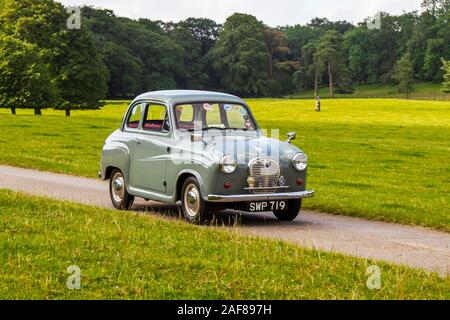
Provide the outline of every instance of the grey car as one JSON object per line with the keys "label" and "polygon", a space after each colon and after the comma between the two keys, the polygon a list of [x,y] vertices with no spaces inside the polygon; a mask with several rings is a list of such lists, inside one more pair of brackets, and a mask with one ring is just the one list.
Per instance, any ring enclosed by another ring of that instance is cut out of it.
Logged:
{"label": "grey car", "polygon": [[227,208],[250,212],[273,212],[279,220],[294,220],[300,212],[302,199],[314,196],[314,191],[306,189],[307,156],[299,149],[290,143],[295,137],[295,133],[289,133],[285,142],[265,136],[244,100],[232,95],[205,91],[170,90],[145,93],[135,98],[126,111],[121,126],[106,139],[102,152],[100,176],[104,180],[109,180],[110,195],[113,205],[119,209],[130,209],[135,197],[172,204],[179,203],[183,215],[189,222],[198,223],[210,220],[215,212]]}

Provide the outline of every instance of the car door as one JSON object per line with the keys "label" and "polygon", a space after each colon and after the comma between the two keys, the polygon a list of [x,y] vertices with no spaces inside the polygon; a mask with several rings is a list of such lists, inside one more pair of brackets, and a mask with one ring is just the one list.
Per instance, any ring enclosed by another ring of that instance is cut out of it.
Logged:
{"label": "car door", "polygon": [[140,132],[135,139],[135,146],[132,155],[131,168],[132,184],[136,187],[166,193],[166,173],[168,153],[170,152],[169,146],[171,138],[171,127],[167,107],[161,104],[147,103],[144,113]]}

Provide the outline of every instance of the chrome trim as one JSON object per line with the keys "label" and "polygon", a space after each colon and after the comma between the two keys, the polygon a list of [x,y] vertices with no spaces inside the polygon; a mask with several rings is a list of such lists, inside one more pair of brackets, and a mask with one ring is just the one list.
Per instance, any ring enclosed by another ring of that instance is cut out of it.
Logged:
{"label": "chrome trim", "polygon": [[212,194],[208,195],[208,201],[213,202],[235,202],[254,201],[277,200],[285,200],[294,199],[309,198],[314,197],[314,190],[309,190],[307,191],[279,193],[250,194],[234,195],[214,195]]}
{"label": "chrome trim", "polygon": [[291,187],[287,186],[275,186],[273,187],[247,187],[243,189],[246,190],[263,190],[272,189],[276,190],[281,189],[286,189]]}

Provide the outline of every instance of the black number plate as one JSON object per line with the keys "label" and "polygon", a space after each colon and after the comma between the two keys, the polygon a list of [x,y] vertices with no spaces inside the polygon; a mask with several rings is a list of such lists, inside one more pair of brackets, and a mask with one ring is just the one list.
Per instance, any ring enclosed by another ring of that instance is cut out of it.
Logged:
{"label": "black number plate", "polygon": [[272,201],[263,201],[247,202],[247,211],[250,212],[257,212],[272,211],[277,210],[284,211],[288,209],[288,202],[284,200],[276,200]]}

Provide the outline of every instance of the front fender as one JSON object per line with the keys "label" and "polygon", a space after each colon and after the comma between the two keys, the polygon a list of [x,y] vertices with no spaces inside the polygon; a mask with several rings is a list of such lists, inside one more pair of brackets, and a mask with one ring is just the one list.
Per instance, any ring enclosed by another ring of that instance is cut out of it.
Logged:
{"label": "front fender", "polygon": [[122,172],[126,181],[129,182],[130,150],[126,144],[121,142],[114,141],[105,143],[102,151],[101,170],[101,178],[104,180],[108,178],[107,173],[108,168],[114,167],[120,169]]}

